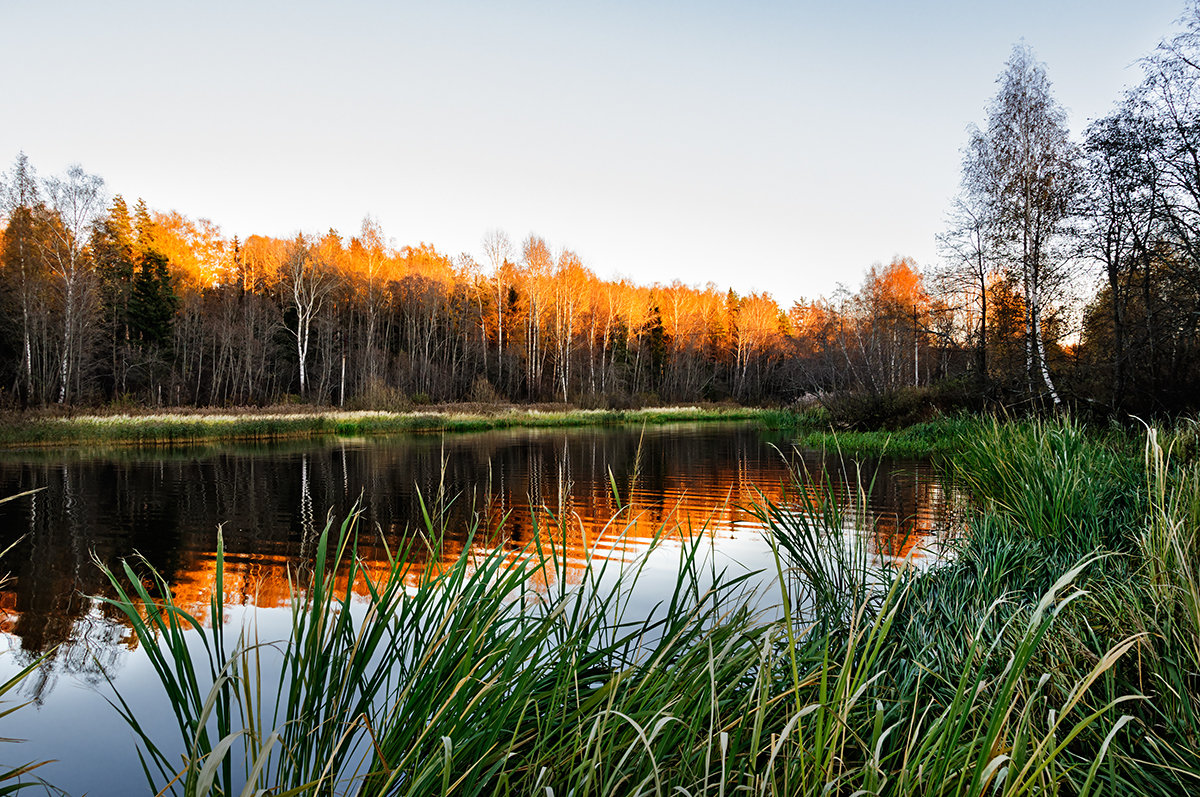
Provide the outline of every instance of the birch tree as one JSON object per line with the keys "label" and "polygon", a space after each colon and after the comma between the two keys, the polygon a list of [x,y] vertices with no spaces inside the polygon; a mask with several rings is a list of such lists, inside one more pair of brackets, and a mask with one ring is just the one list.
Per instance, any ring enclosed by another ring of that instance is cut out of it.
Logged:
{"label": "birch tree", "polygon": [[483,248],[491,269],[496,298],[495,303],[497,338],[497,384],[503,386],[504,330],[504,307],[507,297],[506,267],[512,256],[512,245],[506,233],[500,230],[490,230],[483,239]]}
{"label": "birch tree", "polygon": [[43,187],[57,223],[49,225],[50,233],[46,241],[46,261],[62,292],[62,310],[57,400],[60,405],[66,403],[71,395],[71,382],[78,379],[84,355],[85,336],[91,325],[90,315],[94,298],[91,290],[92,266],[86,245],[91,227],[103,208],[103,178],[87,173],[76,163],[69,168],[65,177],[47,179]]}
{"label": "birch tree", "polygon": [[296,341],[299,372],[299,388],[301,396],[306,395],[308,386],[307,369],[308,355],[313,324],[322,311],[325,301],[333,286],[328,271],[305,239],[300,235],[291,242],[286,254],[285,267],[292,308],[296,314],[295,327],[292,331]]}
{"label": "birch tree", "polygon": [[1070,257],[1065,248],[1067,225],[1078,192],[1077,151],[1068,134],[1065,112],[1053,98],[1044,64],[1037,62],[1028,46],[1018,44],[998,81],[1000,88],[990,104],[986,131],[973,130],[964,167],[964,180],[968,194],[987,213],[988,228],[1002,264],[1018,273],[1024,304],[1026,378],[1031,395],[1044,386],[1055,406],[1061,404],[1046,361],[1043,325],[1044,315],[1065,283]]}
{"label": "birch tree", "polygon": [[530,233],[523,245],[527,309],[526,326],[526,374],[529,399],[536,399],[540,396],[543,362],[542,358],[541,333],[545,284],[553,266],[553,258],[545,240]]}
{"label": "birch tree", "polygon": [[378,220],[368,215],[363,218],[360,234],[352,243],[352,248],[360,257],[360,276],[366,282],[364,299],[366,320],[365,329],[365,385],[374,385],[380,378],[379,358],[377,354],[377,335],[382,293],[381,286],[383,269],[387,254],[387,243],[381,226]]}

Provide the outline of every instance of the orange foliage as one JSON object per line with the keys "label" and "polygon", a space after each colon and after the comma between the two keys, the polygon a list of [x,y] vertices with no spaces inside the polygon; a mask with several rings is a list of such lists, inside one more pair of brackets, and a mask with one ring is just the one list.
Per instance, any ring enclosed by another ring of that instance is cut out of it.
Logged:
{"label": "orange foliage", "polygon": [[930,306],[930,298],[924,287],[923,278],[912,258],[897,258],[885,268],[872,267],[868,273],[863,288],[863,293],[865,298],[888,314],[910,316],[923,314]]}
{"label": "orange foliage", "polygon": [[153,225],[151,233],[154,247],[168,258],[173,275],[182,289],[194,291],[226,284],[236,279],[231,245],[222,235],[220,227],[207,219],[192,220],[175,211],[165,213],[155,212],[152,217]]}

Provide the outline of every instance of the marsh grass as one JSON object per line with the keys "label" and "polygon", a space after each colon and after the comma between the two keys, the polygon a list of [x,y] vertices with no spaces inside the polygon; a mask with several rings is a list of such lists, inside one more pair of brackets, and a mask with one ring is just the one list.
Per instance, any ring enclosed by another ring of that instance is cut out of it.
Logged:
{"label": "marsh grass", "polygon": [[632,425],[714,421],[757,421],[772,428],[787,425],[790,415],[784,411],[747,408],[671,407],[630,410],[544,410],[501,407],[491,411],[455,410],[420,412],[342,411],[291,413],[197,413],[125,415],[121,414],[38,418],[18,417],[0,427],[0,446],[9,448],[87,444],[174,445],[219,440],[251,441],[330,436],[355,436],[429,432],[466,432],[508,428],[523,428]]}
{"label": "marsh grass", "polygon": [[[11,700],[8,696],[19,688],[26,678],[34,674],[41,665],[53,655],[54,651],[50,649],[0,683],[0,720],[3,720],[28,705],[29,701],[8,705]],[[29,786],[42,783],[38,778],[30,779],[30,773],[49,762],[45,761],[30,761],[17,765],[0,763],[0,796],[11,794]],[[0,499],[0,505],[32,494],[39,490],[30,490]],[[0,737],[0,746],[7,752],[12,744],[21,742],[21,739]],[[21,541],[19,539],[0,552],[0,562]],[[5,585],[9,579],[7,572],[0,572],[0,586]]]}
{"label": "marsh grass", "polygon": [[[1033,569],[1057,567],[1021,542],[1038,534],[1020,519],[1057,516],[1013,511],[998,501],[979,513],[975,530],[947,565],[927,571],[873,561],[862,546],[846,545],[847,519],[828,484],[812,485],[799,473],[796,494],[810,496],[802,506],[764,504],[757,509],[775,557],[778,610],[765,616],[752,609],[749,577],[730,578],[706,561],[702,532],[678,544],[677,578],[649,618],[630,612],[647,561],[567,560],[567,518],[556,518],[521,551],[472,547],[437,571],[411,568],[414,547],[395,551],[387,573],[373,576],[355,565],[356,517],[326,528],[310,566],[295,573],[290,638],[261,640],[251,625],[232,638],[216,624],[209,629],[171,602],[169,585],[140,562],[108,574],[117,593],[112,603],[127,616],[167,690],[180,729],[177,740],[150,739],[120,699],[117,708],[141,736],[146,775],[153,788],[179,794],[470,795],[499,794],[588,795],[1000,795],[1174,793],[1191,785],[1196,757],[1176,730],[1150,718],[1162,698],[1129,681],[1131,651],[1143,651],[1157,630],[1079,636],[1097,599],[1082,584],[1109,585],[1103,573],[1114,557],[1092,552],[1066,565],[1034,593],[1022,581]],[[1087,536],[1089,524],[1062,516],[1059,534]],[[424,537],[436,548],[438,511],[430,511]],[[209,617],[225,615],[218,582]],[[1186,619],[1188,600],[1179,598],[1170,612]],[[628,521],[622,509],[609,526],[617,534]],[[664,523],[659,536],[679,540],[678,530]],[[1087,497],[1076,506],[1088,511],[1101,504]]]}
{"label": "marsh grass", "polygon": [[969,439],[980,426],[989,422],[982,417],[965,414],[945,415],[895,431],[886,430],[860,431],[834,429],[822,416],[802,413],[795,417],[798,447],[815,450],[834,452],[847,456],[871,458],[890,457],[910,458],[921,457],[945,457],[957,452],[963,441]]}
{"label": "marsh grass", "polygon": [[1020,533],[1063,545],[1083,546],[1078,550],[1128,549],[1136,538],[1129,530],[1143,510],[1137,491],[1138,462],[1134,456],[1123,454],[1070,419],[1024,421],[1003,423],[995,419],[985,423],[966,441],[953,461],[956,474],[986,510],[1012,523]]}
{"label": "marsh grass", "polygon": [[831,469],[823,469],[815,477],[801,457],[792,467],[792,483],[787,493],[789,500],[777,502],[760,493],[750,511],[764,528],[772,531],[767,537],[775,556],[777,578],[791,588],[785,606],[795,609],[801,622],[843,623],[851,618],[859,607],[867,605],[889,578],[880,568],[872,566],[862,529],[869,522],[868,499],[876,476],[864,474],[861,463],[840,460],[840,472],[849,476],[844,482],[850,486],[850,495],[844,495],[835,485]]}
{"label": "marsh grass", "polygon": [[[417,583],[409,583],[408,551],[398,551],[386,576],[374,580],[354,566],[355,517],[335,531],[325,528],[309,575],[295,584],[291,639],[265,642],[249,631],[230,641],[217,623],[209,629],[171,602],[168,584],[141,564],[127,563],[122,573],[108,573],[117,594],[111,603],[125,613],[148,652],[176,713],[185,764],[180,768],[161,741],[149,737],[125,704],[118,709],[141,738],[146,775],[156,791],[167,785],[179,794],[254,793],[260,788],[277,788],[279,793],[396,794],[527,792],[537,781],[574,784],[585,793],[622,793],[632,771],[661,779],[662,771],[647,765],[644,741],[671,747],[692,732],[686,724],[662,721],[674,700],[713,695],[695,684],[729,676],[735,684],[748,672],[762,631],[752,627],[743,604],[727,615],[722,603],[742,580],[727,580],[717,591],[699,587],[698,542],[681,549],[680,578],[659,620],[629,623],[622,619],[628,590],[600,588],[610,561],[585,562],[582,584],[568,589],[564,560],[552,539],[516,555],[501,548],[473,553],[470,545],[447,569],[416,572]],[[215,587],[211,617],[223,616],[220,583]],[[612,770],[608,757],[617,745],[627,765]],[[355,579],[368,591],[364,601],[354,598]],[[589,762],[598,755],[607,763],[599,769]],[[715,648],[727,654],[719,659],[706,655]]]}
{"label": "marsh grass", "polygon": [[[1040,595],[1079,560],[1092,562],[1076,579],[1083,593],[1060,611],[1056,624],[1030,662],[1051,675],[1045,688],[1058,694],[1131,638],[1137,642],[1096,680],[1078,703],[1101,718],[1072,741],[1077,755],[1105,750],[1105,766],[1095,780],[1113,794],[1184,794],[1200,790],[1200,667],[1197,614],[1197,519],[1200,515],[1200,476],[1195,459],[1175,458],[1156,430],[1148,429],[1141,443],[1127,434],[1089,430],[1066,418],[990,424],[964,443],[953,463],[958,478],[969,487],[979,510],[947,563],[912,581],[896,625],[893,672],[913,682],[927,671],[944,672],[961,668],[971,640],[983,636],[1002,648],[1013,646],[1014,631]],[[1110,702],[1122,695],[1139,698],[1116,709]],[[1122,721],[1133,724],[1111,738],[1107,730]]]}
{"label": "marsh grass", "polygon": [[[1148,504],[1147,518],[1138,541],[1141,555],[1139,589],[1123,591],[1123,613],[1142,623],[1152,640],[1145,648],[1146,671],[1139,680],[1147,693],[1156,696],[1157,720],[1164,729],[1163,763],[1178,761],[1180,766],[1196,768],[1195,757],[1200,745],[1200,458],[1172,464],[1172,443],[1162,444],[1156,429],[1147,429],[1145,453],[1145,492]],[[1186,751],[1182,756],[1171,747],[1181,747]]]}

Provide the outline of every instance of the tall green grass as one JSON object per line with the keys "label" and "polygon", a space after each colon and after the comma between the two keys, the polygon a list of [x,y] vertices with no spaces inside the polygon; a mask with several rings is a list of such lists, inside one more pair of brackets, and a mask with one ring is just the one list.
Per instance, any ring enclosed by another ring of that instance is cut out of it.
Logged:
{"label": "tall green grass", "polygon": [[[38,668],[45,661],[53,654],[52,649],[39,656],[2,682],[0,682],[0,721],[28,705],[29,701],[8,705],[11,700],[10,693],[17,691],[26,678],[30,677]],[[40,779],[30,777],[30,773],[47,763],[46,761],[29,761],[15,765],[0,762],[0,796],[11,794],[29,786],[41,783]],[[0,749],[5,753],[11,750],[10,743],[19,743],[22,739],[0,738]],[[1,498],[0,504],[10,502],[38,491],[32,490]],[[20,541],[19,539],[0,552],[0,562]],[[0,572],[0,586],[5,585],[9,579],[8,572]]]}
{"label": "tall green grass", "polygon": [[[1121,709],[1136,697],[1130,694],[1111,695],[1095,704],[1084,699],[1139,641],[1137,635],[1119,639],[1086,666],[1065,679],[1046,663],[1060,615],[1085,594],[1077,584],[1100,560],[1092,556],[1067,568],[1031,599],[1009,589],[1004,573],[994,582],[964,579],[954,568],[976,552],[974,539],[968,537],[949,563],[928,571],[880,559],[869,553],[864,529],[849,532],[844,510],[830,499],[796,509],[767,504],[758,510],[776,542],[782,583],[799,587],[787,604],[806,607],[799,620],[820,631],[826,648],[839,652],[837,673],[861,672],[847,687],[820,690],[814,714],[825,710],[825,698],[832,693],[843,707],[839,723],[862,734],[848,794],[1090,794],[1113,783],[1100,766],[1110,745],[1132,718]],[[866,668],[852,664],[855,649],[866,650]],[[858,524],[870,524],[865,505],[854,508]],[[822,494],[811,484],[800,484],[799,494]],[[852,753],[839,749],[838,758],[844,762]],[[873,704],[874,715],[859,703]],[[995,519],[982,514],[984,525]]]}
{"label": "tall green grass", "polygon": [[932,420],[915,424],[896,431],[882,430],[867,431],[851,430],[835,430],[830,425],[829,419],[817,413],[796,414],[797,445],[802,448],[839,452],[848,456],[879,458],[884,456],[899,457],[946,457],[957,453],[965,440],[969,440],[988,420],[977,416],[962,414],[940,416]]}
{"label": "tall green grass", "polygon": [[1116,447],[1070,419],[1020,421],[1003,423],[995,419],[983,424],[963,444],[953,461],[955,472],[985,510],[1009,522],[1020,533],[1062,545],[1084,546],[1079,552],[1106,547],[1110,549],[1128,548],[1137,536],[1129,529],[1143,511],[1142,500],[1137,494],[1139,463],[1135,452],[1120,451],[1120,440]]}
{"label": "tall green grass", "polygon": [[[686,700],[688,712],[713,709],[713,728],[734,721],[710,686],[754,678],[764,634],[742,604],[726,610],[723,599],[740,585],[733,579],[714,591],[703,589],[696,559],[699,543],[683,549],[680,578],[658,621],[630,623],[621,619],[628,594],[620,582],[605,590],[607,561],[586,563],[583,584],[568,589],[561,550],[531,548],[514,557],[510,550],[467,551],[444,570],[412,573],[401,550],[384,578],[374,580],[354,563],[355,519],[350,518],[337,530],[325,529],[310,573],[295,585],[291,638],[278,643],[256,639],[252,631],[228,641],[218,623],[207,629],[172,602],[168,585],[151,573],[152,589],[133,562],[109,576],[117,592],[112,604],[124,612],[145,645],[176,713],[185,765],[177,767],[170,746],[148,736],[124,703],[121,712],[141,737],[147,777],[155,791],[166,788],[185,795],[272,792],[327,794],[525,793],[544,786],[582,793],[626,793],[631,781],[646,783],[677,777],[704,779],[692,724],[669,713]],[[211,617],[223,616],[220,583],[215,586]],[[354,596],[355,579],[367,589],[365,599]],[[549,591],[535,587],[548,577]],[[419,579],[406,587],[406,573]]]}
{"label": "tall green grass", "polygon": [[[1112,665],[1080,699],[1080,705],[1099,714],[1100,722],[1082,730],[1070,749],[1080,757],[1106,751],[1105,772],[1096,777],[1112,794],[1179,794],[1200,791],[1200,659],[1194,655],[1199,624],[1195,621],[1197,557],[1196,517],[1200,516],[1200,481],[1195,460],[1173,460],[1150,429],[1141,444],[1128,435],[1091,431],[1066,418],[991,424],[965,443],[952,463],[959,479],[969,487],[979,509],[948,563],[912,580],[896,629],[893,671],[914,682],[926,672],[961,669],[968,643],[983,634],[1002,648],[1012,648],[1014,632],[1039,596],[1077,561],[1093,562],[1077,579],[1083,593],[1064,610],[1031,663],[1051,675],[1046,689],[1065,695],[1064,684],[1077,683],[1112,650],[1136,638],[1127,655]],[[1111,739],[1102,732],[1127,716],[1132,725]],[[1109,703],[1122,695],[1137,697],[1117,711]]]}
{"label": "tall green grass", "polygon": [[[758,507],[776,562],[779,611],[759,615],[747,598],[748,580],[710,571],[702,534],[679,547],[678,576],[649,620],[630,614],[645,562],[565,561],[562,523],[520,551],[471,548],[438,570],[414,570],[412,549],[397,551],[387,573],[371,577],[355,560],[356,519],[326,529],[310,568],[296,574],[289,639],[260,640],[252,626],[230,639],[217,623],[209,629],[171,602],[169,586],[137,561],[110,575],[120,608],[147,649],[176,711],[179,735],[173,742],[141,736],[146,775],[153,788],[179,794],[470,795],[497,794],[592,795],[1011,795],[1178,794],[1199,786],[1196,746],[1188,747],[1197,692],[1188,642],[1193,631],[1194,506],[1188,480],[1165,461],[1162,491],[1115,474],[1073,426],[1061,424],[997,433],[988,452],[1020,462],[1009,467],[975,451],[980,507],[973,529],[945,565],[928,570],[887,565],[847,541],[847,519],[825,486],[826,502]],[[1117,602],[1122,582],[1140,599],[1123,610],[1143,622],[1102,626],[1101,607]],[[1113,521],[1088,515],[1115,507],[1146,528],[1119,534]],[[1094,468],[1098,484],[1060,489],[1075,467]],[[1085,547],[1110,540],[1136,540],[1121,556]],[[1157,586],[1128,585],[1141,567],[1163,571]],[[224,616],[218,583],[209,616]],[[1047,559],[1041,537],[1066,552]],[[120,706],[134,730],[139,718]],[[1165,663],[1146,665],[1153,650]]]}

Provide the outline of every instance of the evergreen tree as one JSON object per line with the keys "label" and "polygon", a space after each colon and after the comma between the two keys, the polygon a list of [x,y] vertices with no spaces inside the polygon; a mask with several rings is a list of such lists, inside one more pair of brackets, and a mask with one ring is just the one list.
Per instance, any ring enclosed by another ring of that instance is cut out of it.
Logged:
{"label": "evergreen tree", "polygon": [[140,253],[138,269],[132,285],[128,314],[130,330],[143,347],[168,347],[171,342],[175,314],[178,307],[178,299],[171,284],[167,257],[153,248],[149,248]]}
{"label": "evergreen tree", "polygon": [[144,251],[153,246],[153,223],[144,199],[139,198],[135,206],[133,225],[133,231],[136,235],[135,242],[137,248]]}
{"label": "evergreen tree", "polygon": [[670,340],[664,327],[660,306],[654,305],[646,326],[646,335],[650,362],[649,388],[656,393],[662,390],[669,353]]}
{"label": "evergreen tree", "polygon": [[105,218],[95,226],[92,238],[92,249],[101,283],[102,320],[109,360],[105,381],[113,398],[124,390],[127,347],[130,335],[128,324],[129,304],[136,265],[132,222],[126,202],[117,194]]}

